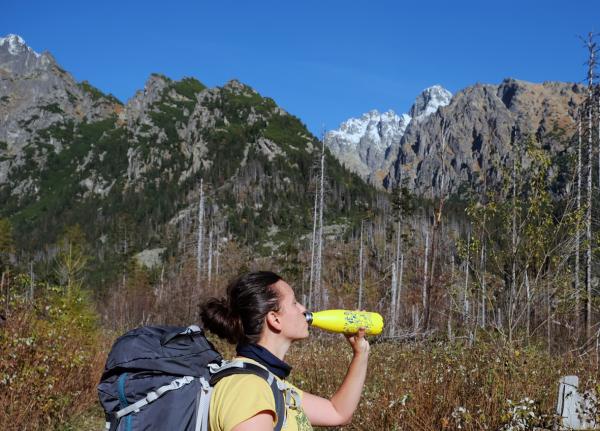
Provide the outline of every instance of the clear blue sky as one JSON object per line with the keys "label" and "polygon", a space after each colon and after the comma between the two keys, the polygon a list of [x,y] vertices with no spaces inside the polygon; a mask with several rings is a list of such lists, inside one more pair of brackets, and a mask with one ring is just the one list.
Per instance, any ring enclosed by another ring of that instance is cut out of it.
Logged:
{"label": "clear blue sky", "polygon": [[430,85],[441,84],[453,93],[476,82],[497,83],[507,76],[537,82],[548,80],[581,81],[585,76],[585,52],[578,37],[590,31],[600,31],[600,0],[489,0],[381,1],[297,0],[129,1],[51,1],[3,0],[0,12],[0,37],[10,33],[20,34],[35,51],[50,51],[61,65],[79,80],[85,80],[125,101],[143,86],[150,72],[159,72],[176,79],[191,75],[209,86],[223,85],[228,79],[236,78],[250,85],[305,122],[314,133],[320,135],[322,128],[334,129],[344,120],[372,109],[406,112],[419,92]]}

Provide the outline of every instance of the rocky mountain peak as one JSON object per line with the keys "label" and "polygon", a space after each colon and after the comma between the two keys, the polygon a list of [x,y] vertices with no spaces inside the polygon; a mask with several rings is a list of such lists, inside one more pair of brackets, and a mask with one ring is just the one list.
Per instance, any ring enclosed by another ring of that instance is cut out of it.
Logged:
{"label": "rocky mountain peak", "polygon": [[325,137],[325,142],[338,159],[343,162],[346,166],[366,179],[371,179],[377,184],[381,179],[381,174],[390,168],[391,161],[396,157],[401,139],[412,120],[420,121],[437,111],[438,107],[448,105],[452,97],[451,93],[439,85],[435,85],[424,90],[416,99],[409,113],[398,115],[392,110],[382,113],[376,110],[372,110],[357,118],[351,118],[342,123],[338,129],[328,132]]}
{"label": "rocky mountain peak", "polygon": [[338,129],[328,132],[325,136],[325,143],[343,164],[366,179],[386,169],[387,157],[390,153],[389,149],[398,143],[411,119],[407,114],[398,115],[392,110],[382,113],[377,110],[372,110],[357,118],[351,118],[342,123]]}
{"label": "rocky mountain peak", "polygon": [[46,70],[51,66],[56,64],[53,58],[49,53],[39,54],[26,44],[23,38],[14,34],[10,34],[0,39],[0,71],[12,75],[26,75],[35,70],[43,69]]}
{"label": "rocky mountain peak", "polygon": [[425,89],[416,99],[409,112],[410,116],[417,121],[419,121],[436,112],[439,107],[448,105],[452,98],[452,94],[440,85],[435,85]]}
{"label": "rocky mountain peak", "polygon": [[31,49],[19,35],[10,34],[5,37],[0,39],[0,47],[3,47],[8,50],[8,53],[12,55],[19,55],[23,53],[29,52],[33,53],[37,58],[41,55]]}
{"label": "rocky mountain peak", "polygon": [[148,77],[143,90],[138,90],[132,98],[127,102],[125,110],[120,113],[120,118],[123,120],[127,119],[130,124],[131,124],[138,120],[143,112],[145,112],[149,106],[158,101],[161,97],[163,92],[168,86],[171,80],[164,75],[153,73]]}
{"label": "rocky mountain peak", "polygon": [[[505,79],[499,85],[489,84],[477,84],[459,91],[444,109],[425,121],[413,122],[402,138],[398,157],[391,172],[392,181],[387,181],[388,188],[402,179],[408,181],[408,187],[418,194],[428,196],[444,193],[461,193],[461,187],[469,187],[481,191],[483,186],[493,186],[501,183],[504,170],[516,156],[515,145],[522,144],[527,136],[535,136],[541,148],[546,149],[551,157],[555,176],[564,167],[561,160],[569,156],[569,138],[576,128],[576,109],[583,97],[583,87],[575,84],[554,82],[534,83],[513,79]],[[446,147],[443,153],[440,147],[443,141]],[[442,161],[440,155],[444,153],[447,160]]]}
{"label": "rocky mountain peak", "polygon": [[246,94],[257,94],[255,90],[236,79],[232,79],[225,84],[223,88],[237,95]]}

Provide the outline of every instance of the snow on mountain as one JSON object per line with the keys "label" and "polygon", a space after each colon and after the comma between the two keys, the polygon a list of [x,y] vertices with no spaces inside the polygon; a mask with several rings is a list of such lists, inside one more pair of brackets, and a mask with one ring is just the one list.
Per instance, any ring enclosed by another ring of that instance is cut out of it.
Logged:
{"label": "snow on mountain", "polygon": [[7,36],[0,38],[0,72],[5,72],[11,75],[15,74],[20,76],[27,75],[33,72],[47,69],[55,63],[53,57],[47,52],[39,54],[26,44],[22,37],[14,34],[8,34]]}
{"label": "snow on mountain", "polygon": [[0,38],[0,47],[7,45],[8,51],[11,55],[18,55],[25,52],[30,52],[35,55],[36,59],[40,57],[40,54],[31,49],[19,35],[12,34],[8,34],[5,38]]}
{"label": "snow on mountain", "polygon": [[445,106],[449,104],[452,97],[450,92],[439,85],[434,85],[424,90],[416,99],[409,113],[410,116],[417,121],[420,121],[437,111],[440,106]]}
{"label": "snow on mountain", "polygon": [[369,111],[358,118],[351,118],[342,123],[338,129],[330,131],[325,135],[325,143],[339,160],[348,168],[366,179],[378,184],[387,173],[397,153],[401,139],[412,120],[421,121],[428,116],[436,112],[439,107],[448,105],[452,96],[450,92],[439,85],[435,85],[424,90],[416,99],[410,111],[410,115],[405,113],[400,115],[391,110],[381,114],[376,110]]}

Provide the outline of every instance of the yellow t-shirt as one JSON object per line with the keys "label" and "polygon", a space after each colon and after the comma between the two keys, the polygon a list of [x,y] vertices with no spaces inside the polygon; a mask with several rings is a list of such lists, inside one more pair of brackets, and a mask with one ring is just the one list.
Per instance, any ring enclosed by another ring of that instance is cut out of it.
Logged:
{"label": "yellow t-shirt", "polygon": [[[209,430],[214,431],[229,431],[242,422],[251,418],[262,411],[272,411],[274,419],[273,426],[277,423],[275,404],[273,393],[268,383],[261,377],[250,374],[240,374],[225,377],[216,384],[211,397],[209,415]],[[287,419],[281,431],[312,431],[312,427],[301,406],[286,407]],[[302,399],[303,394],[301,390],[288,383],[289,386],[296,390]],[[253,360],[243,359],[248,362],[257,364]]]}

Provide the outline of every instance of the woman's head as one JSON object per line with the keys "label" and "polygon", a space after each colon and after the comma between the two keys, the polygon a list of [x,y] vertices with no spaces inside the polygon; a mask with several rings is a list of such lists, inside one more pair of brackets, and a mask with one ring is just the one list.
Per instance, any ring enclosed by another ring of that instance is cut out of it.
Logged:
{"label": "woman's head", "polygon": [[226,296],[220,299],[212,298],[201,307],[201,318],[205,327],[220,337],[224,338],[233,343],[240,342],[258,342],[263,331],[267,315],[271,312],[277,312],[280,308],[280,290],[274,285],[283,279],[273,272],[260,271],[246,274],[231,282],[227,288]]}

